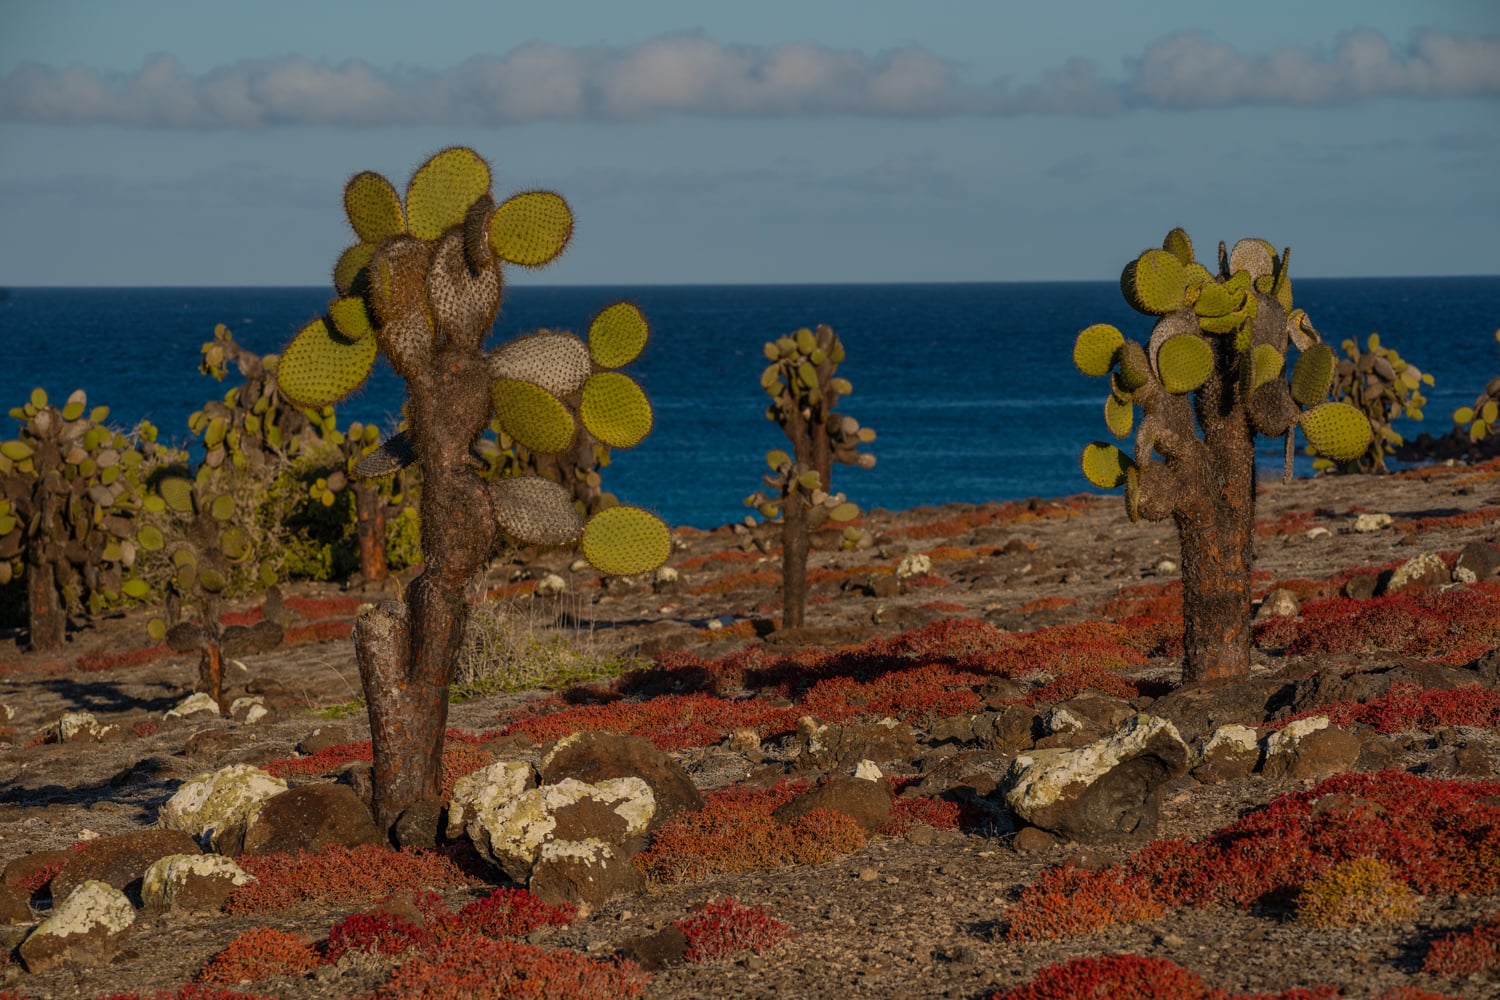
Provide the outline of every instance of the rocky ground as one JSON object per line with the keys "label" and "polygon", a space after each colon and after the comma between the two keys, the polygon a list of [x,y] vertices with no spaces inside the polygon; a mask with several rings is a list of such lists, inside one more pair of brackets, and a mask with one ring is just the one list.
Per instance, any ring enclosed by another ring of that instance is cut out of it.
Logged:
{"label": "rocky ground", "polygon": [[[1336,723],[1333,737],[1262,770],[1170,768],[1151,779],[1150,807],[1132,837],[1050,833],[1006,806],[1003,781],[1017,757],[1038,747],[1075,748],[1106,738],[1138,710],[1171,718],[1191,745],[1230,721],[1270,734],[1273,718],[1386,695],[1395,679],[1424,690],[1473,683],[1496,689],[1500,619],[1462,615],[1495,599],[1492,583],[1448,583],[1459,554],[1500,538],[1500,472],[1493,465],[1375,478],[1328,478],[1262,485],[1257,536],[1257,595],[1285,589],[1293,622],[1302,605],[1345,592],[1365,600],[1363,624],[1372,638],[1301,656],[1262,641],[1250,683],[1201,695],[1169,692],[1181,669],[1169,641],[1121,671],[1135,694],[1060,692],[1055,701],[1031,697],[1067,669],[1055,662],[973,686],[980,703],[953,717],[931,712],[900,728],[911,740],[878,763],[907,790],[964,806],[959,824],[911,822],[823,863],[719,875],[622,894],[530,940],[600,958],[623,954],[654,964],[645,997],[981,997],[1028,982],[1044,967],[1076,957],[1125,954],[1168,959],[1229,993],[1270,993],[1327,983],[1357,997],[1410,986],[1453,997],[1500,996],[1500,972],[1444,977],[1421,971],[1430,942],[1500,912],[1500,896],[1431,893],[1395,921],[1329,928],[1309,926],[1285,900],[1182,908],[1082,934],[1018,941],[1010,928],[1020,891],[1058,864],[1101,870],[1158,838],[1202,839],[1288,793],[1304,792],[1331,774],[1391,771],[1491,782],[1500,776],[1500,728],[1416,721],[1401,727]],[[1130,524],[1118,497],[874,512],[863,521],[876,545],[858,552],[817,551],[806,627],[778,631],[776,538],[764,527],[678,532],[674,579],[600,582],[558,554],[497,565],[485,589],[525,628],[528,649],[557,652],[556,634],[589,662],[713,661],[749,647],[762,662],[871,643],[948,619],[975,619],[1019,643],[1072,634],[1058,626],[1125,619],[1138,623],[1169,606],[1179,553],[1171,524]],[[257,720],[163,717],[192,691],[194,660],[143,652],[144,622],[131,615],[78,629],[62,656],[0,648],[0,702],[11,711],[0,752],[0,857],[9,883],[22,883],[29,858],[155,827],[165,802],[188,780],[231,764],[267,765],[309,750],[368,738],[347,622],[361,593],[309,586],[289,595],[288,645],[235,659],[229,679],[232,697],[260,697],[271,715]],[[29,970],[17,952],[0,969],[0,988],[31,999],[177,990],[242,931],[269,925],[319,942],[334,922],[362,906],[304,903],[279,913],[195,915],[141,908],[110,962]],[[789,726],[748,743],[727,731],[672,754],[702,792],[846,773],[852,761],[810,751],[809,733]],[[773,949],[710,962],[686,962],[670,948],[671,925],[720,896],[765,910],[792,933]],[[1382,573],[1431,552],[1445,577],[1425,583],[1461,621],[1414,653],[1395,609],[1389,636],[1380,632]],[[479,684],[449,718],[488,756],[540,761],[551,742],[504,727],[531,717],[532,692],[505,692]],[[239,985],[245,993],[292,998],[367,996],[387,979],[396,959],[362,954],[306,973]],[[11,914],[6,946],[17,945],[54,902],[44,885]],[[497,869],[480,868],[488,882],[443,891],[450,909],[507,882]],[[60,739],[59,720],[84,709],[109,733]],[[796,709],[796,697],[747,687],[708,687],[731,701],[756,696]],[[635,684],[628,698],[669,690],[687,674],[668,672]],[[1000,733],[1016,705],[1026,709],[1026,733]],[[905,581],[895,572],[905,558],[931,559]],[[1048,713],[1061,705],[1084,717],[1075,729]],[[126,895],[140,907],[140,883],[127,880]],[[1088,667],[1087,645],[1069,665]]]}

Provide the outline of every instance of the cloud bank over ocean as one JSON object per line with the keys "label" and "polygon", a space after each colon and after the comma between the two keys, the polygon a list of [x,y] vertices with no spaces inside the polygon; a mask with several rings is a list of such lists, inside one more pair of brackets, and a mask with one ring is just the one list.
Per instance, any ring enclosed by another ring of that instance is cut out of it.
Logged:
{"label": "cloud bank over ocean", "polygon": [[487,126],[540,121],[622,122],[676,116],[791,118],[833,116],[918,119],[1021,116],[1114,116],[1138,109],[1188,110],[1250,106],[1329,107],[1386,99],[1500,98],[1500,39],[1424,30],[1399,47],[1374,30],[1356,28],[1325,46],[1289,45],[1249,54],[1199,33],[1169,34],[1126,61],[1121,79],[1106,79],[1089,59],[1072,59],[1031,82],[973,83],[954,64],[917,45],[871,54],[807,42],[760,46],[725,44],[700,33],[668,34],[630,46],[571,48],[536,42],[498,54],[482,54],[441,70],[381,69],[359,60],[332,65],[298,56],[243,60],[196,75],[184,73],[171,55],[153,56],[134,74],[107,74],[81,65],[62,68],[28,63],[0,79],[0,121],[43,124],[104,124],[139,128],[252,130],[297,125],[372,127],[423,125]]}

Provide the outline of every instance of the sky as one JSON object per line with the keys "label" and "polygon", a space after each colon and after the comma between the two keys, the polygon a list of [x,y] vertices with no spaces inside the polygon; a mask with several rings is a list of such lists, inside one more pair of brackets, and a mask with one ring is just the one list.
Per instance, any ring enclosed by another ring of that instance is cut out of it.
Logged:
{"label": "sky", "polygon": [[0,0],[0,285],[321,285],[351,236],[340,207],[343,181],[360,170],[377,169],[402,189],[413,168],[444,146],[470,145],[493,165],[496,197],[543,186],[566,196],[577,220],[571,249],[549,268],[516,277],[525,283],[637,285],[719,283],[1105,280],[1176,225],[1205,248],[1251,235],[1294,248],[1294,276],[1500,274],[1500,0],[1260,0],[1256,3],[962,0],[550,0],[546,3],[257,0]]}

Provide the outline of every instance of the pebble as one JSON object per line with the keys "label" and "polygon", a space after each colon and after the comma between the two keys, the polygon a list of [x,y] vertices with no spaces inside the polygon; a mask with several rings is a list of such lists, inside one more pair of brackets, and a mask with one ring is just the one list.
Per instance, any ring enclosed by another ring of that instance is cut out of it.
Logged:
{"label": "pebble", "polygon": [[868,882],[874,882],[878,877],[878,872],[873,868],[865,868],[858,873],[858,877],[861,881]]}

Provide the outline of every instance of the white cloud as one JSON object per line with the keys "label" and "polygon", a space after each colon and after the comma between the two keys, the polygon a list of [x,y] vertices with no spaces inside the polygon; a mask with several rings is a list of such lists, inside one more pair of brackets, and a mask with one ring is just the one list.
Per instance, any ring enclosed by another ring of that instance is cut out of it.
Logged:
{"label": "white cloud", "polygon": [[154,56],[134,75],[105,74],[86,68],[25,65],[0,80],[0,121],[66,124],[107,123],[139,127],[252,129],[291,124],[352,126],[439,124],[481,126],[544,120],[624,121],[672,115],[786,117],[838,115],[923,118],[1028,115],[1112,115],[1133,107],[1184,109],[1258,104],[1321,106],[1390,97],[1422,99],[1500,96],[1500,40],[1426,32],[1399,51],[1377,32],[1362,29],[1340,36],[1328,51],[1297,45],[1251,55],[1199,34],[1174,35],[1149,45],[1121,82],[1103,80],[1090,62],[1077,58],[1023,86],[966,81],[952,64],[916,45],[873,55],[806,42],[767,46],[728,45],[699,34],[672,34],[627,47],[564,48],[544,43],[527,44],[500,55],[478,55],[450,69],[430,72],[382,70],[356,60],[334,66],[297,56],[240,62],[198,75],[184,74],[171,55]]}

